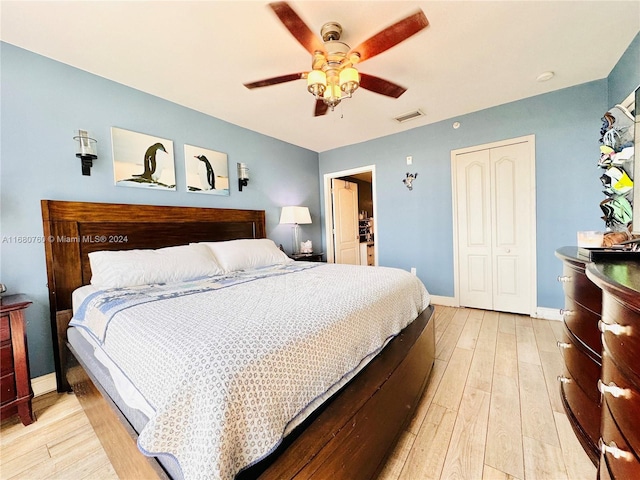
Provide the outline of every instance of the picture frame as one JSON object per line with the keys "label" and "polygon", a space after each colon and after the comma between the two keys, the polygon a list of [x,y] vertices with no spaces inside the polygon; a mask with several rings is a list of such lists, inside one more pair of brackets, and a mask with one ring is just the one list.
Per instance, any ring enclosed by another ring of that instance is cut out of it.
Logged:
{"label": "picture frame", "polygon": [[226,153],[216,151],[201,147],[185,144],[184,147],[186,188],[188,192],[216,195],[230,196],[228,165],[228,157]]}
{"label": "picture frame", "polygon": [[111,127],[114,175],[115,185],[128,187],[175,191],[176,189],[174,152],[172,140],[161,138],[146,134],[131,131],[116,127]]}

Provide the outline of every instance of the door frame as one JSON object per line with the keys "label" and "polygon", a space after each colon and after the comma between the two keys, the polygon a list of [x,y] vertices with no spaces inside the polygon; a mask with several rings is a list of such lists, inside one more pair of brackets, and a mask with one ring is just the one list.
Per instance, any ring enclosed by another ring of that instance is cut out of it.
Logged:
{"label": "door frame", "polygon": [[457,155],[482,150],[511,145],[517,143],[528,143],[531,161],[530,166],[531,181],[530,204],[531,233],[533,237],[531,244],[531,262],[530,281],[531,289],[529,301],[529,314],[535,317],[537,309],[537,255],[536,180],[535,134],[519,137],[453,150],[451,152],[450,162],[452,182],[453,245],[454,287],[454,305],[460,307],[459,249],[458,244],[458,228],[457,221],[458,215],[457,194],[457,179],[455,173],[455,159]]}
{"label": "door frame", "polygon": [[335,255],[333,239],[333,202],[331,189],[331,180],[360,173],[371,172],[372,180],[372,192],[374,227],[374,264],[378,266],[378,235],[376,234],[378,222],[377,219],[377,203],[376,172],[375,165],[369,165],[336,172],[332,172],[324,174],[324,186],[325,238],[327,261],[329,263],[335,263]]}

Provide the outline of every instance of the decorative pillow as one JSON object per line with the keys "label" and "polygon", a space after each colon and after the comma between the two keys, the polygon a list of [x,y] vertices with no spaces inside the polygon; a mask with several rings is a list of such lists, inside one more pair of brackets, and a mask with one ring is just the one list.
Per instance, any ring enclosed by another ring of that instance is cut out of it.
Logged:
{"label": "decorative pillow", "polygon": [[91,284],[104,288],[115,288],[158,283],[171,283],[224,273],[217,263],[210,250],[203,245],[193,244],[150,250],[101,251],[89,253],[89,257],[92,273]]}
{"label": "decorative pillow", "polygon": [[266,266],[294,262],[284,252],[280,250],[272,240],[268,239],[241,239],[236,240],[217,242],[203,242],[199,245],[206,245],[213,254],[217,262],[225,272],[253,269]]}

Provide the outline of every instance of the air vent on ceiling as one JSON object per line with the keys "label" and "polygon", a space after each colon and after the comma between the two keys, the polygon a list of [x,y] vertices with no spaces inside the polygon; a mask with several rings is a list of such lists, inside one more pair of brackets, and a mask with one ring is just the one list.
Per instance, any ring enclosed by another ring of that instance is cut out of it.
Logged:
{"label": "air vent on ceiling", "polygon": [[404,123],[404,122],[426,115],[419,109],[394,117],[395,120],[400,123]]}

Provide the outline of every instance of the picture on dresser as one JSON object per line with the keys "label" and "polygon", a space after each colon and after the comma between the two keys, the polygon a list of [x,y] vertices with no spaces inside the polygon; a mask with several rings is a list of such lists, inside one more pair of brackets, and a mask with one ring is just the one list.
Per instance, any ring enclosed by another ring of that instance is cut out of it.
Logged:
{"label": "picture on dresser", "polygon": [[229,196],[230,194],[228,172],[228,161],[227,154],[204,148],[185,144],[184,147],[185,161],[186,183],[187,191],[207,194]]}
{"label": "picture on dresser", "polygon": [[174,153],[173,148],[173,142],[170,140],[131,131],[115,127],[111,127],[113,158],[115,185],[120,186],[161,190],[176,190]]}

